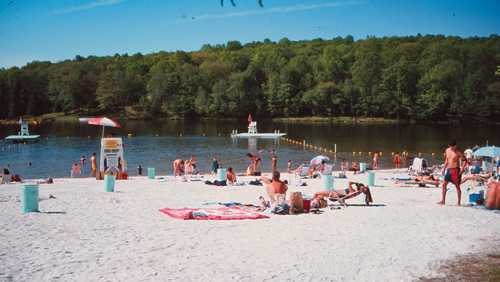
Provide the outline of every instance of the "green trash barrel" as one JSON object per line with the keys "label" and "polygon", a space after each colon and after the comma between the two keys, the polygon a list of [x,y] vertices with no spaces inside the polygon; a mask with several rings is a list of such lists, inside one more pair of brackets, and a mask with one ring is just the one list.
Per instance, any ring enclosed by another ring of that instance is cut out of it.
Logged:
{"label": "green trash barrel", "polygon": [[106,175],[104,176],[105,186],[105,192],[114,192],[115,176],[116,175]]}
{"label": "green trash barrel", "polygon": [[224,181],[226,177],[226,169],[220,168],[217,170],[218,180],[219,181]]}
{"label": "green trash barrel", "polygon": [[332,187],[333,189],[334,183],[334,176],[332,175],[323,175],[321,176],[322,182],[322,186],[324,191],[330,191]]}
{"label": "green trash barrel", "polygon": [[360,172],[366,171],[366,163],[360,163]]}
{"label": "green trash barrel", "polygon": [[375,172],[371,171],[367,171],[366,173],[367,177],[367,185],[369,186],[373,186],[374,184],[375,176]]}
{"label": "green trash barrel", "polygon": [[21,187],[21,199],[22,209],[23,213],[36,212],[38,212],[39,196],[39,185],[37,184],[22,184]]}
{"label": "green trash barrel", "polygon": [[155,168],[148,168],[148,179],[154,179],[155,177]]}

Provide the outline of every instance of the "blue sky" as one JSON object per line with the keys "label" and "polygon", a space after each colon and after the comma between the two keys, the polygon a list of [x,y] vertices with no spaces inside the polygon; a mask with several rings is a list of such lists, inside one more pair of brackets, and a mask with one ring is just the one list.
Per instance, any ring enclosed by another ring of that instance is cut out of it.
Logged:
{"label": "blue sky", "polygon": [[178,50],[197,51],[205,44],[224,44],[235,39],[243,44],[254,41],[262,41],[267,38],[275,42],[285,37],[294,41],[320,38],[327,39],[351,35],[357,40],[372,37],[438,34],[466,37],[500,34],[500,0],[476,1],[446,0],[424,1],[384,0],[361,1],[339,0],[298,1],[294,0],[262,0],[263,8],[259,7],[258,0],[234,0],[236,7],[228,0],[221,7],[221,0],[49,0],[0,0],[0,68],[21,67],[34,60],[56,62],[68,59],[74,59],[76,55],[86,57],[90,55],[103,56],[127,53],[131,55],[138,53],[147,54],[161,51],[174,52]]}

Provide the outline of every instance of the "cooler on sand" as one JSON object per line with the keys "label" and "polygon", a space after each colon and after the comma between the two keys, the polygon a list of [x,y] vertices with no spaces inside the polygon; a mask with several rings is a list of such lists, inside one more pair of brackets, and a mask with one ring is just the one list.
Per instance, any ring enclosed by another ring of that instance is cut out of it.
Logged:
{"label": "cooler on sand", "polygon": [[303,204],[305,212],[306,211],[310,211],[311,204],[311,200],[303,199]]}
{"label": "cooler on sand", "polygon": [[21,185],[21,197],[22,209],[23,213],[36,212],[38,212],[39,194],[39,185],[37,184],[25,184]]}

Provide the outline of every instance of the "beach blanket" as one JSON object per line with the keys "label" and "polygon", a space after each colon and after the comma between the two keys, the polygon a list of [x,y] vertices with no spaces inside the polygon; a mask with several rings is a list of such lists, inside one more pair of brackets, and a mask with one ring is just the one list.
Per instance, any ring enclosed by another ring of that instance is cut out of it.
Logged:
{"label": "beach blanket", "polygon": [[268,216],[262,215],[251,211],[238,208],[234,207],[225,207],[221,208],[212,208],[214,209],[206,208],[190,208],[172,209],[168,208],[160,209],[159,211],[168,215],[173,218],[188,220],[186,219],[207,220],[233,220],[252,219],[269,218]]}
{"label": "beach blanket", "polygon": [[224,203],[218,202],[215,202],[211,203],[206,203],[202,205],[212,205],[214,204],[223,205],[227,207],[232,207],[241,208],[252,209],[257,208],[260,206],[256,206],[252,204],[243,204],[234,202]]}

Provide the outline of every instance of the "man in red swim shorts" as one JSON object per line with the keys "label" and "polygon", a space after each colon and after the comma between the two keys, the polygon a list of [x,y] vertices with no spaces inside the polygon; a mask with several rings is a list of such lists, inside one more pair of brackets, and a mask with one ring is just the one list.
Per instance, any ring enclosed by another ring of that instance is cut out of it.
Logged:
{"label": "man in red swim shorts", "polygon": [[[451,139],[448,145],[449,146],[446,150],[446,158],[442,173],[444,176],[444,180],[442,188],[442,200],[436,204],[444,205],[445,203],[447,185],[451,182],[456,185],[458,201],[456,206],[459,207],[461,199],[461,191],[460,187],[461,181],[461,175],[467,163],[467,159],[461,151],[457,150],[456,141]],[[460,159],[462,159],[462,166],[460,169]]]}

